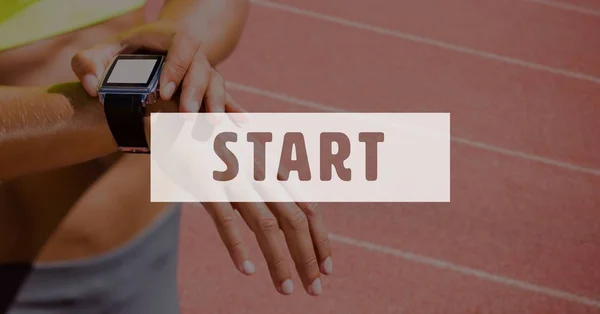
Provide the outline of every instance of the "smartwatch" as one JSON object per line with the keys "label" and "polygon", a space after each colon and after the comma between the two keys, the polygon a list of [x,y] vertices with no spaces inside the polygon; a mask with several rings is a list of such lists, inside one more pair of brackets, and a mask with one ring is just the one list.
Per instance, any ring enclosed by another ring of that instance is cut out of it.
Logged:
{"label": "smartwatch", "polygon": [[98,88],[99,99],[103,105],[108,125],[120,151],[128,153],[151,153],[146,138],[143,119],[145,114],[145,106],[155,102],[158,97],[158,85],[161,72],[165,59],[164,55],[121,54],[114,58],[101,79]]}

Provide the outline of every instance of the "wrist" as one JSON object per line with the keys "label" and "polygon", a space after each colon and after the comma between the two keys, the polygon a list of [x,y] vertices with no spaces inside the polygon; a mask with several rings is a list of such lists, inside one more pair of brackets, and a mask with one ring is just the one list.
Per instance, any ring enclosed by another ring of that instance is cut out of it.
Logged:
{"label": "wrist", "polygon": [[167,112],[178,112],[178,105],[175,101],[171,100],[169,101],[165,101],[160,99],[155,102],[146,106],[144,119],[144,130],[146,137],[147,142],[150,147],[151,143],[151,120],[150,118],[152,113]]}
{"label": "wrist", "polygon": [[[52,94],[58,97],[64,98],[69,105],[69,118],[71,123],[75,123],[79,126],[85,126],[86,129],[93,129],[98,131],[98,134],[111,134],[105,116],[102,104],[97,97],[90,96],[80,82],[70,82],[53,85],[46,89],[47,94]],[[112,139],[112,136],[108,138]]]}

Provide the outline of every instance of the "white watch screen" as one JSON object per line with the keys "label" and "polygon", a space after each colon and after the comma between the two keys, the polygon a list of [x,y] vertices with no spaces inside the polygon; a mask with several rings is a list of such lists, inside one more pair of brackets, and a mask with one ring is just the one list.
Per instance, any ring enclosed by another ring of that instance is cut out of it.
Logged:
{"label": "white watch screen", "polygon": [[147,83],[158,60],[154,59],[118,59],[115,64],[106,83],[113,84],[145,84]]}

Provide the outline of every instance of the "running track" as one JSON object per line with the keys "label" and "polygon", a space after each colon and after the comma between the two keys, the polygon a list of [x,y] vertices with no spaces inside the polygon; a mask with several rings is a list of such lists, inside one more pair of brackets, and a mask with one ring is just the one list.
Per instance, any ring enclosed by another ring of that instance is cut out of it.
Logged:
{"label": "running track", "polygon": [[600,2],[593,0],[386,0],[254,0],[246,32],[235,54],[220,68],[237,100],[251,111],[311,112],[340,111],[448,112],[452,113],[452,203],[444,204],[321,204],[330,229],[334,255],[334,275],[325,278],[323,295],[316,298],[306,295],[297,279],[294,295],[283,297],[273,289],[264,261],[249,231],[246,238],[258,269],[253,277],[245,277],[235,270],[207,214],[200,208],[189,207],[184,211],[181,254],[180,289],[184,313],[346,314],[397,313],[422,314],[528,313],[553,314],[600,313],[600,56]]}

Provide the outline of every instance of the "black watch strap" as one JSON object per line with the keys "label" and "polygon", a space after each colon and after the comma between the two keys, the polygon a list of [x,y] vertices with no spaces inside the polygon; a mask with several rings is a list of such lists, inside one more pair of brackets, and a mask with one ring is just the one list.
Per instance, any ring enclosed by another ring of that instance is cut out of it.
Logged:
{"label": "black watch strap", "polygon": [[143,120],[145,111],[142,102],[142,96],[133,94],[106,94],[104,98],[104,109],[107,121],[112,134],[120,150],[129,153],[149,153],[149,148],[146,138],[144,124]]}

